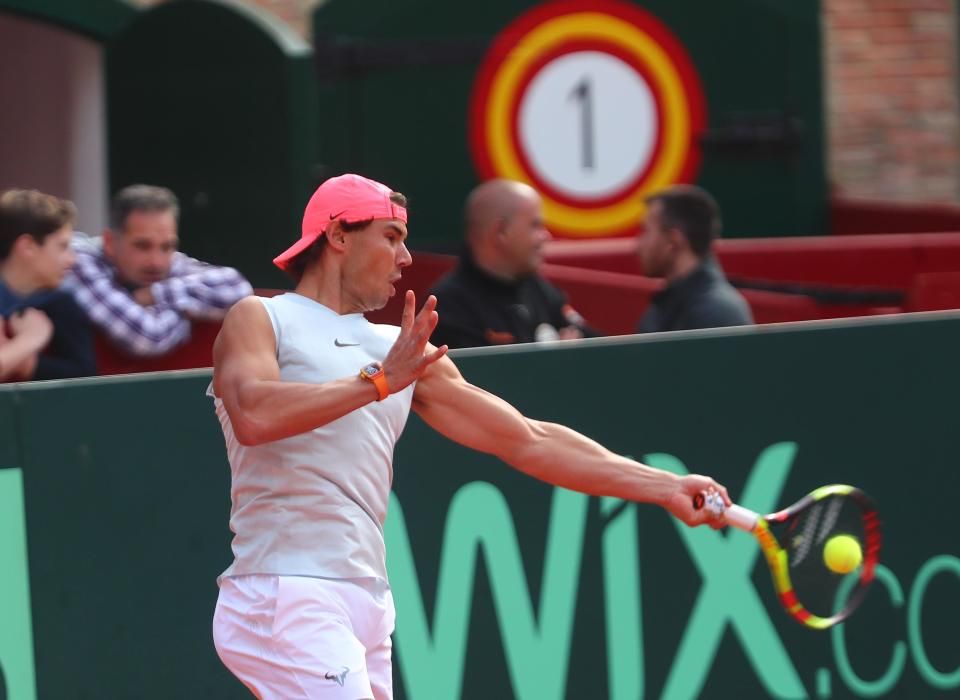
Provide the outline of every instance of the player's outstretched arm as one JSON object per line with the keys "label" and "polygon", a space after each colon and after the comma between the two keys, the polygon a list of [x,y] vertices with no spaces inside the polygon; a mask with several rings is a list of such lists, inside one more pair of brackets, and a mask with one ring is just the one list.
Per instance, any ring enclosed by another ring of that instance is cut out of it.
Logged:
{"label": "player's outstretched arm", "polygon": [[726,489],[708,477],[693,475],[682,477],[647,466],[615,454],[583,435],[561,425],[528,419],[506,401],[467,382],[449,358],[443,358],[430,367],[417,384],[413,407],[426,422],[443,435],[470,448],[494,455],[526,474],[555,485],[598,496],[612,496],[634,501],[658,504],[689,525],[709,524],[720,525],[716,515],[706,509],[695,510],[692,504],[693,496],[703,492],[718,491],[729,505]]}

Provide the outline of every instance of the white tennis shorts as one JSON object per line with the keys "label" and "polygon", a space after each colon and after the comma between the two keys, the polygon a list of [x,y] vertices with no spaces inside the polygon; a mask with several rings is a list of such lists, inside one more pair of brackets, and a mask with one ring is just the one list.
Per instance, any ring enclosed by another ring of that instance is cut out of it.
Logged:
{"label": "white tennis shorts", "polygon": [[391,636],[395,621],[393,599],[388,586],[376,580],[357,582],[351,580],[269,575],[248,575],[222,578],[213,623],[213,633],[216,650],[224,664],[261,700],[292,700],[309,699],[332,700],[392,700]]}

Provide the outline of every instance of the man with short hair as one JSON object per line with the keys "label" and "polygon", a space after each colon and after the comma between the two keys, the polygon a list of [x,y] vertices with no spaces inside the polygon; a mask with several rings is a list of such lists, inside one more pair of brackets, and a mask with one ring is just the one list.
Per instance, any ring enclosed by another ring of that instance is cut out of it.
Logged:
{"label": "man with short hair", "polygon": [[0,381],[66,378],[95,374],[95,363],[89,327],[82,313],[70,295],[57,289],[75,259],[70,244],[76,212],[73,203],[38,191],[17,189],[4,192],[0,197]]}
{"label": "man with short hair", "polygon": [[697,493],[717,493],[729,504],[725,488],[705,476],[676,476],[619,456],[564,426],[526,418],[503,400],[467,382],[447,355],[447,346],[436,347],[427,342],[439,319],[432,295],[417,314],[413,291],[407,291],[400,327],[368,323],[362,313],[384,307],[410,260],[405,197],[380,183],[350,174],[324,181],[306,206],[300,240],[273,262],[297,278],[296,291],[271,298],[251,297],[240,301],[228,314],[214,348],[214,374],[210,389],[225,438],[232,478],[230,523],[234,561],[222,575],[213,626],[216,649],[226,666],[258,697],[266,699],[387,700],[392,697],[391,644],[395,613],[387,577],[383,530],[391,484],[393,451],[412,408],[438,432],[465,446],[497,456],[515,468],[551,484],[588,493],[658,504],[690,525],[722,525],[721,516],[692,506]]}
{"label": "man with short hair", "polygon": [[644,274],[650,277],[663,278],[666,282],[665,288],[657,293],[636,328],[640,333],[753,324],[753,318],[748,304],[739,292],[730,285],[712,252],[713,241],[719,238],[722,227],[719,208],[711,195],[701,188],[690,185],[675,185],[652,195],[646,199],[647,213],[643,229],[638,239],[638,252]]}
{"label": "man with short hair", "polygon": [[169,189],[147,185],[132,185],[117,193],[111,205],[110,226],[99,239],[78,239],[76,265],[66,284],[91,321],[107,338],[128,355],[146,357],[163,355],[189,340],[192,320],[220,320],[235,302],[253,292],[250,284],[234,269],[206,264],[178,252],[178,201]]}
{"label": "man with short hair", "polygon": [[568,303],[565,294],[538,274],[543,261],[543,247],[551,237],[545,225],[542,199],[534,189],[524,183],[503,179],[494,179],[477,186],[468,197],[465,208],[466,241],[458,267],[439,281],[429,292],[438,298],[440,320],[431,340],[436,345],[445,344],[452,348],[523,343],[546,340],[571,339],[597,335]]}

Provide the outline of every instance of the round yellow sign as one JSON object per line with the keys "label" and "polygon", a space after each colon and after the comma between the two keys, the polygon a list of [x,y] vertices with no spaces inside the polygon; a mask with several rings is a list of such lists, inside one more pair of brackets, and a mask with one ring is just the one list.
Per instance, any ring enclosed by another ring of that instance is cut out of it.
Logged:
{"label": "round yellow sign", "polygon": [[645,195],[674,183],[692,180],[700,161],[696,138],[705,125],[705,103],[699,79],[682,45],[660,21],[634,5],[614,0],[574,0],[544,4],[520,16],[496,37],[484,60],[474,86],[471,107],[470,142],[475,164],[482,178],[502,177],[528,182],[543,195],[546,220],[554,234],[575,237],[616,236],[634,232],[643,214]]}

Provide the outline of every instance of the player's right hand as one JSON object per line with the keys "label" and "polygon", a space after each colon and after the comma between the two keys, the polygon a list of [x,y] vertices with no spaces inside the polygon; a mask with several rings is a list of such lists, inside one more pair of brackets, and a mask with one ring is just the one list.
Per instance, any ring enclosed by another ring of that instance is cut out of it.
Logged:
{"label": "player's right hand", "polygon": [[721,529],[725,524],[723,516],[707,508],[696,509],[694,505],[694,497],[699,494],[718,493],[727,508],[732,504],[726,488],[709,477],[693,474],[681,477],[678,482],[677,488],[665,505],[666,509],[689,526],[695,526],[706,524],[715,529]]}
{"label": "player's right hand", "polygon": [[415,313],[416,305],[415,295],[412,290],[408,290],[405,297],[400,332],[393,346],[382,363],[390,393],[395,393],[405,388],[423,374],[429,366],[445,355],[448,349],[446,345],[434,349],[428,342],[437,324],[436,297],[430,294],[419,313]]}

